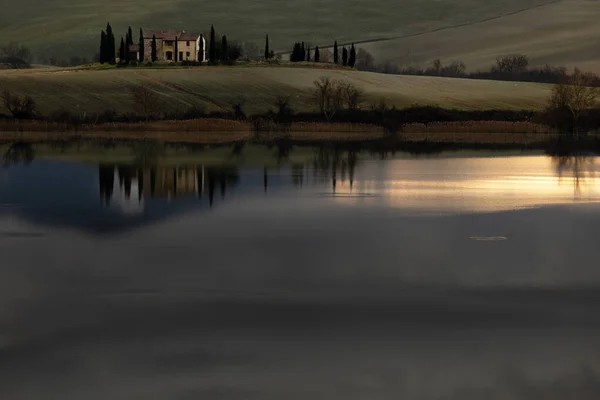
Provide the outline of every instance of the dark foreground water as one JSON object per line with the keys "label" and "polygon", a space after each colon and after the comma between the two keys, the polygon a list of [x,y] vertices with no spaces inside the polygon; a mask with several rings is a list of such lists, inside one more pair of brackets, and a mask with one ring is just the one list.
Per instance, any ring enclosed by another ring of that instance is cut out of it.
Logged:
{"label": "dark foreground water", "polygon": [[600,212],[600,184],[595,175],[600,159],[580,157],[558,159],[544,156],[404,158],[379,160],[349,156],[332,162],[283,164],[279,167],[224,167],[193,164],[145,167],[36,159],[30,165],[16,164],[0,171],[0,399],[446,399],[450,400],[509,399],[600,399]]}

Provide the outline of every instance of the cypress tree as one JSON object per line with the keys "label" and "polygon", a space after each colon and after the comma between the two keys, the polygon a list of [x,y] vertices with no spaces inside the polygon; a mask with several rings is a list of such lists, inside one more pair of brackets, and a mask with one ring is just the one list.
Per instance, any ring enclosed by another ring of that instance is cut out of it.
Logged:
{"label": "cypress tree", "polygon": [[125,61],[125,42],[122,36],[121,39],[119,51],[119,58],[120,58],[119,62],[122,63]]}
{"label": "cypress tree", "polygon": [[342,57],[343,66],[347,66],[348,64],[348,52],[346,48],[344,47],[343,46]]}
{"label": "cypress tree", "polygon": [[334,59],[334,63],[337,64],[338,64],[339,60],[338,48],[337,41],[335,41],[334,44],[334,56],[333,54]]}
{"label": "cypress tree", "polygon": [[356,52],[354,44],[353,43],[350,52],[350,54],[348,62],[348,65],[353,68],[356,62]]}
{"label": "cypress tree", "polygon": [[309,62],[311,61],[311,53],[310,46],[307,47],[306,57],[306,61]]}
{"label": "cypress tree", "polygon": [[130,49],[129,51],[130,46],[131,38],[129,35],[129,30],[127,33],[126,31],[125,44],[125,60],[126,64],[129,64],[130,62]]}
{"label": "cypress tree", "polygon": [[221,62],[225,64],[229,63],[228,62],[228,47],[227,38],[225,35],[222,37],[221,50]]}
{"label": "cypress tree", "polygon": [[314,56],[314,62],[316,63],[320,62],[320,53],[319,48],[320,47],[316,46]]}
{"label": "cypress tree", "polygon": [[304,42],[301,42],[301,47],[299,55],[299,60],[297,61],[304,61],[306,57],[305,45]]}
{"label": "cypress tree", "polygon": [[209,60],[211,64],[215,64],[216,62],[216,43],[214,26],[211,26],[210,40],[209,49]]}
{"label": "cypress tree", "polygon": [[267,33],[266,38],[265,49],[264,58],[266,60],[268,60],[270,58],[269,55],[269,38]]}
{"label": "cypress tree", "polygon": [[115,37],[111,27],[110,23],[107,23],[106,36],[107,43],[106,46],[106,50],[107,62],[114,64],[116,60],[115,61],[116,53],[116,46]]}
{"label": "cypress tree", "polygon": [[142,28],[140,28],[139,45],[139,62],[142,63],[144,62],[144,57],[145,47]]}
{"label": "cypress tree", "polygon": [[290,61],[293,62],[297,62],[304,61],[305,59],[305,54],[301,43],[297,42],[294,46],[293,50],[290,56]]}
{"label": "cypress tree", "polygon": [[151,46],[151,60],[152,62],[156,62],[157,60],[157,44],[155,35],[153,35]]}
{"label": "cypress tree", "polygon": [[104,30],[102,30],[101,33],[100,53],[100,63],[103,64],[107,61],[107,54],[106,47],[107,43],[106,34]]}

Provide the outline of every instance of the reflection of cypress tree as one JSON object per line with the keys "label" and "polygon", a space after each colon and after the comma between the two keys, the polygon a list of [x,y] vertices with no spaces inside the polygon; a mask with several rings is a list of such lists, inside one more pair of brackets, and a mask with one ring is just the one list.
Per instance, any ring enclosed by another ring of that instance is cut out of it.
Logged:
{"label": "reflection of cypress tree", "polygon": [[141,200],[143,196],[144,180],[144,172],[142,168],[140,168],[137,170],[138,190],[138,201],[142,201]]}
{"label": "reflection of cypress tree", "polygon": [[214,191],[217,180],[219,182],[221,195],[224,199],[225,198],[227,186],[228,187],[236,186],[239,181],[239,170],[235,167],[215,167],[211,168],[205,168],[205,174],[208,180],[209,192],[209,202],[211,206],[214,198]]}
{"label": "reflection of cypress tree", "polygon": [[336,166],[335,161],[332,165],[332,173],[331,171],[332,177],[332,183],[333,191],[335,194],[336,188]]}
{"label": "reflection of cypress tree", "polygon": [[354,174],[356,162],[356,153],[352,151],[348,155],[349,175],[350,187],[352,190],[352,187],[354,179]]}
{"label": "reflection of cypress tree", "polygon": [[112,197],[113,192],[114,180],[114,166],[110,165],[100,164],[99,167],[99,187],[101,200],[108,206]]}

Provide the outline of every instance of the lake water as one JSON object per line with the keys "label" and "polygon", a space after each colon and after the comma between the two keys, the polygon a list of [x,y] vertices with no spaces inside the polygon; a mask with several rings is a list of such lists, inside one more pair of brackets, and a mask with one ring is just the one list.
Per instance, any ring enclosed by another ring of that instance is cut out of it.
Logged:
{"label": "lake water", "polygon": [[262,165],[258,162],[172,162],[144,167],[104,161],[73,161],[66,157],[39,157],[28,163],[15,163],[0,171],[0,399],[34,399],[463,399],[596,399],[600,397],[600,160],[594,157],[562,157],[471,152],[417,158],[400,154],[378,157],[352,153]]}

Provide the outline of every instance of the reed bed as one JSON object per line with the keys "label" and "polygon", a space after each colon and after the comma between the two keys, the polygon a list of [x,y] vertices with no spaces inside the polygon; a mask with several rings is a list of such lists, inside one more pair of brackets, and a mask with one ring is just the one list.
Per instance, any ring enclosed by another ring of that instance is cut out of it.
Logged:
{"label": "reed bed", "polygon": [[[120,140],[156,140],[160,141],[208,144],[227,143],[251,140],[257,140],[266,142],[283,138],[299,142],[316,141],[360,141],[377,140],[389,135],[380,126],[363,124],[312,122],[297,122],[273,131],[256,134],[252,132],[252,126],[249,122],[219,119],[204,118],[184,121],[157,121],[133,123],[114,123],[79,125],[41,121],[29,121],[7,120],[0,121],[0,140],[55,141],[77,138]],[[502,143],[527,144],[541,142],[553,138],[556,134],[544,126],[528,122],[482,121],[469,121],[465,122],[443,122],[427,124],[407,124],[396,136],[401,140],[458,143],[495,144]]]}
{"label": "reed bed", "polygon": [[250,123],[243,121],[230,120],[211,118],[200,118],[202,119],[182,120],[175,120],[140,122],[123,122],[92,124],[82,124],[62,123],[31,120],[4,120],[0,121],[0,131],[56,132],[81,131],[110,132],[116,131],[121,132],[131,131],[138,132],[250,132],[251,128]]}
{"label": "reed bed", "polygon": [[488,133],[492,134],[499,133],[503,134],[508,133],[531,133],[535,134],[540,133],[544,134],[551,133],[556,133],[552,129],[544,125],[528,122],[492,121],[459,121],[455,122],[438,122],[427,124],[408,124],[403,127],[403,132],[408,133]]}
{"label": "reed bed", "polygon": [[314,122],[298,122],[290,125],[288,130],[291,132],[309,132],[318,133],[325,132],[362,133],[381,133],[382,129],[379,126],[367,124],[347,123],[336,123]]}

